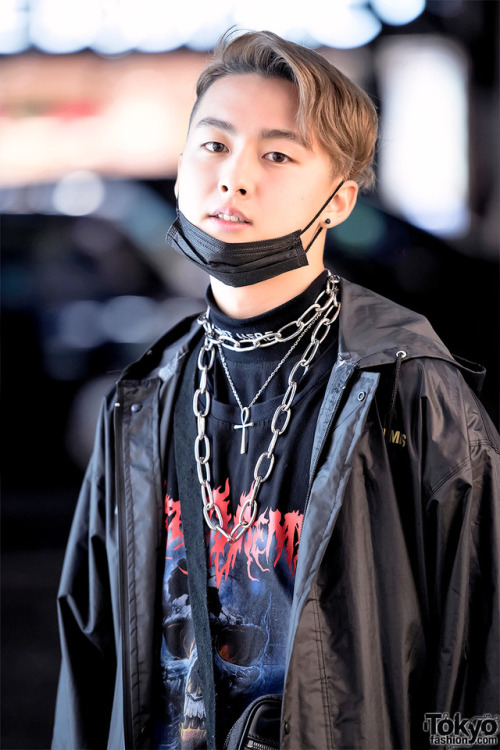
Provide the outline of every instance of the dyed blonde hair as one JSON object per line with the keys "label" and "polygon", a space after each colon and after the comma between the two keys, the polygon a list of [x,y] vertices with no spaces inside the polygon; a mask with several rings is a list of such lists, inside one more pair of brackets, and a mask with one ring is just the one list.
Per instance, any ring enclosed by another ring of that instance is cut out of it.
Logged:
{"label": "dyed blonde hair", "polygon": [[334,170],[344,178],[354,180],[363,188],[369,188],[374,182],[373,162],[377,132],[378,119],[376,109],[366,92],[317,52],[295,43],[288,41],[269,31],[248,32],[235,37],[233,31],[229,31],[218,42],[211,60],[198,79],[196,90],[197,97],[192,115],[209,87],[218,79],[228,75],[254,73],[267,78],[279,77],[290,81],[296,86],[298,97],[297,125],[307,145],[311,143],[310,133],[315,133],[317,142],[330,157]]}

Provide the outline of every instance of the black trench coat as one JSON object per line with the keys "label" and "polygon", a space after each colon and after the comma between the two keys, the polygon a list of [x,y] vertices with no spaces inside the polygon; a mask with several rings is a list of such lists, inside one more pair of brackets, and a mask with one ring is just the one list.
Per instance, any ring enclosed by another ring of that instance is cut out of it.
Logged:
{"label": "black trench coat", "polygon": [[[338,359],[332,371],[318,420],[312,453],[310,491],[302,529],[291,618],[282,714],[281,743],[283,750],[329,750],[335,748],[419,748],[429,746],[429,734],[424,730],[425,714],[442,711],[467,717],[499,713],[499,658],[500,440],[475,394],[485,371],[454,359],[424,318],[352,283],[342,280]],[[172,438],[172,412],[183,364],[199,334],[199,326],[190,318],[165,335],[144,357],[125,371],[103,405],[93,456],[85,477],[67,549],[58,599],[62,655],[53,748],[151,748],[153,684],[158,661],[160,592],[164,551],[163,484],[165,447]]]}

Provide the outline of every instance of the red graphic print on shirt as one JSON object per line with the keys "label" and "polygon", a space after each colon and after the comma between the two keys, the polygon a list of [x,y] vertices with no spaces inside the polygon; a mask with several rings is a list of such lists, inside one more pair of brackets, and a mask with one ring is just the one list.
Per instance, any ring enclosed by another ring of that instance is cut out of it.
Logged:
{"label": "red graphic print on shirt", "polygon": [[[298,510],[282,514],[281,511],[265,508],[253,524],[238,541],[231,544],[219,533],[215,532],[210,536],[209,565],[215,572],[217,588],[226,579],[240,556],[245,556],[247,573],[250,580],[257,581],[262,578],[262,574],[269,573],[271,566],[276,566],[284,554],[285,555],[291,579],[295,574],[303,515]],[[167,559],[172,559],[168,552],[177,552],[184,544],[181,518],[180,501],[172,499],[167,493],[165,500],[165,521],[167,532]],[[237,521],[241,509],[251,494],[243,493],[234,517],[230,510],[230,495],[229,478],[224,487],[213,490],[214,500],[220,510],[225,528],[232,528]]]}

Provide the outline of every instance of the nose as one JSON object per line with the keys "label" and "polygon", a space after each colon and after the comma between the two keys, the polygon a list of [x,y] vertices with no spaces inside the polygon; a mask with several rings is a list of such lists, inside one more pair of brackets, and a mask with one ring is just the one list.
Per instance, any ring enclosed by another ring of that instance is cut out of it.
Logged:
{"label": "nose", "polygon": [[225,161],[220,177],[218,186],[221,193],[225,195],[238,195],[243,197],[247,197],[254,191],[255,171],[250,156],[243,154],[233,154],[230,159]]}
{"label": "nose", "polygon": [[190,664],[188,673],[187,678],[186,690],[190,697],[194,699],[198,699],[202,697],[201,678],[200,680],[199,672],[198,659],[196,654],[194,661]]}
{"label": "nose", "polygon": [[221,182],[219,185],[220,192],[224,194],[230,193],[239,194],[244,197],[247,193],[247,189],[242,187],[234,189],[235,190],[231,189],[230,185],[225,183],[226,182]]}

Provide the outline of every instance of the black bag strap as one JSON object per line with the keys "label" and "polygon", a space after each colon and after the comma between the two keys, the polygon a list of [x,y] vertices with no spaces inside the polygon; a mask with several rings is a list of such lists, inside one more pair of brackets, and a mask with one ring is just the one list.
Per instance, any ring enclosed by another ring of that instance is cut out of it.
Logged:
{"label": "black bag strap", "polygon": [[199,670],[206,715],[207,750],[216,750],[215,729],[215,691],[212,642],[210,628],[208,604],[208,579],[207,558],[201,496],[194,454],[194,444],[196,436],[196,420],[192,408],[197,357],[199,348],[197,345],[190,355],[185,367],[174,411],[174,448],[188,575],[188,585],[194,630],[197,647]]}

